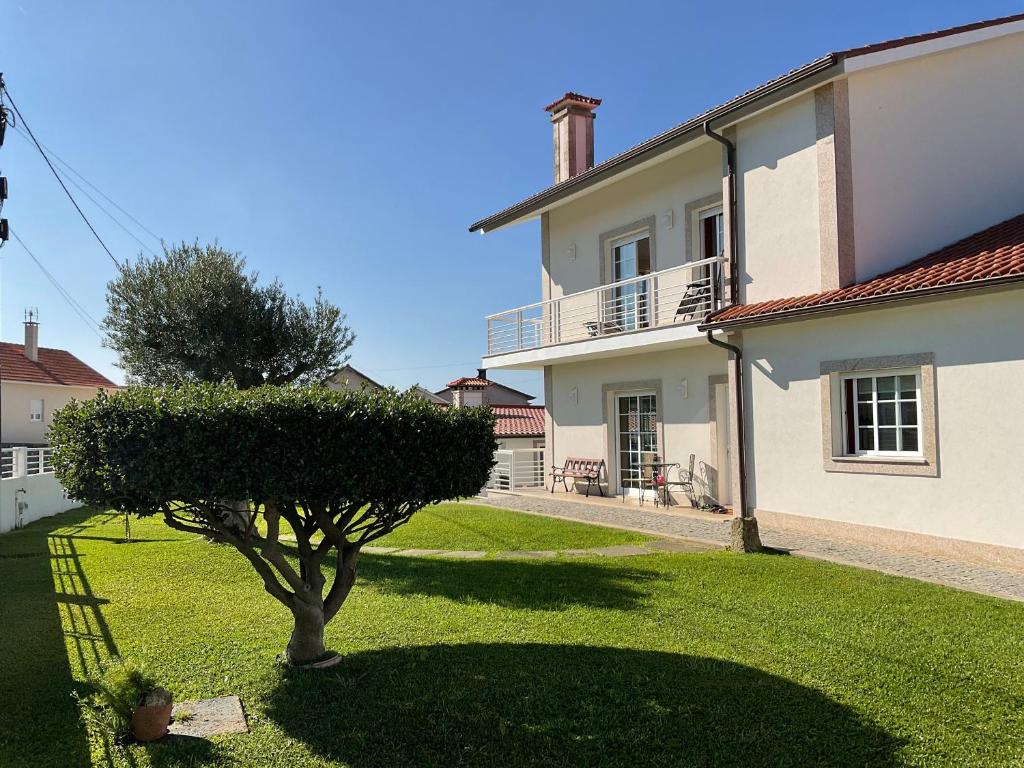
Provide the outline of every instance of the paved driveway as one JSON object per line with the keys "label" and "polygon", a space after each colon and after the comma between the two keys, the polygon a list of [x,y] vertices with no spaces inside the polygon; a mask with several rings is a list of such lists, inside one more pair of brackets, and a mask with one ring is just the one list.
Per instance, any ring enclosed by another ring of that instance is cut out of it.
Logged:
{"label": "paved driveway", "polygon": [[[1003,598],[1024,601],[1024,574],[958,560],[894,551],[840,539],[762,528],[760,532],[763,545],[788,550],[797,555],[866,568]],[[647,533],[694,539],[723,545],[728,542],[729,519],[712,519],[662,513],[649,509],[607,504],[592,504],[561,500],[558,494],[547,496],[519,496],[496,494],[480,501],[494,506],[562,518],[626,528]]]}

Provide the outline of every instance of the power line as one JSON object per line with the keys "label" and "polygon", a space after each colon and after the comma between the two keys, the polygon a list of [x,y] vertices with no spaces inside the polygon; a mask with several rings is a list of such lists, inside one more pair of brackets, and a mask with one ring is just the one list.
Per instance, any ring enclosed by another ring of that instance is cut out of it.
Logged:
{"label": "power line", "polygon": [[40,144],[15,103],[9,91],[5,86],[4,91],[20,123],[28,133],[34,144],[69,199],[98,242],[118,269],[122,267],[100,236],[73,196]]}
{"label": "power line", "polygon": [[[162,244],[164,240],[111,198],[48,146],[40,141],[40,145],[44,148],[49,155],[68,171],[89,187],[137,226],[157,242]],[[28,141],[28,136],[20,131],[16,126],[16,130]]]}
{"label": "power line", "polygon": [[[65,173],[58,170],[61,175],[77,189],[112,221],[128,235],[136,241],[141,247],[155,257],[157,254],[151,249],[133,232],[129,229],[116,217],[100,203],[72,178]],[[16,127],[16,131],[27,141],[32,141],[21,129]]]}
{"label": "power line", "polygon": [[103,336],[99,329],[99,324],[88,312],[63,286],[45,267],[13,229],[11,229],[11,234],[68,304],[90,330],[102,340]]}

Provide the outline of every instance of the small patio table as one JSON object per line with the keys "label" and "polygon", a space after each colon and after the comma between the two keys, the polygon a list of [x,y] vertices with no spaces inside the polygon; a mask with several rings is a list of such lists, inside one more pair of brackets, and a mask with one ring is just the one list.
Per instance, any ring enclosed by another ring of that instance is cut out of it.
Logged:
{"label": "small patio table", "polygon": [[[650,468],[651,472],[652,486],[656,493],[655,503],[658,504],[658,493],[661,497],[661,502],[665,507],[672,506],[671,495],[669,494],[667,481],[669,471],[673,468],[681,467],[678,462],[646,462],[641,464],[641,475],[640,473],[641,484],[640,503],[643,504],[644,494],[644,468]],[[659,474],[665,478],[665,482],[657,483],[656,479]]]}

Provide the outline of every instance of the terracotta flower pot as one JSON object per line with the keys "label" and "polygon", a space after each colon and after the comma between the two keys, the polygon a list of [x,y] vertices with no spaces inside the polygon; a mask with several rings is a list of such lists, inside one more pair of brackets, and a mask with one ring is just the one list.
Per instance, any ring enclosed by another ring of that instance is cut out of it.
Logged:
{"label": "terracotta flower pot", "polygon": [[173,701],[172,696],[169,692],[161,688],[157,688],[145,695],[141,703],[133,710],[131,724],[132,733],[136,740],[143,742],[154,741],[163,737],[167,732],[171,717]]}

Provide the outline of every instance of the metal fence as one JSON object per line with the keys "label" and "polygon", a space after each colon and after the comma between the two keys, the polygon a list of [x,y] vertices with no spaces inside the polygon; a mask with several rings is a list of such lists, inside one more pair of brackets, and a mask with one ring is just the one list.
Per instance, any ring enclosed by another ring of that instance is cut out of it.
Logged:
{"label": "metal fence", "polygon": [[516,489],[544,487],[545,477],[544,448],[534,449],[504,449],[496,451],[494,455],[496,463],[492,470],[491,477],[486,487],[490,490],[511,491]]}
{"label": "metal fence", "polygon": [[0,449],[0,478],[20,477],[48,473],[52,472],[52,447],[10,447]]}

